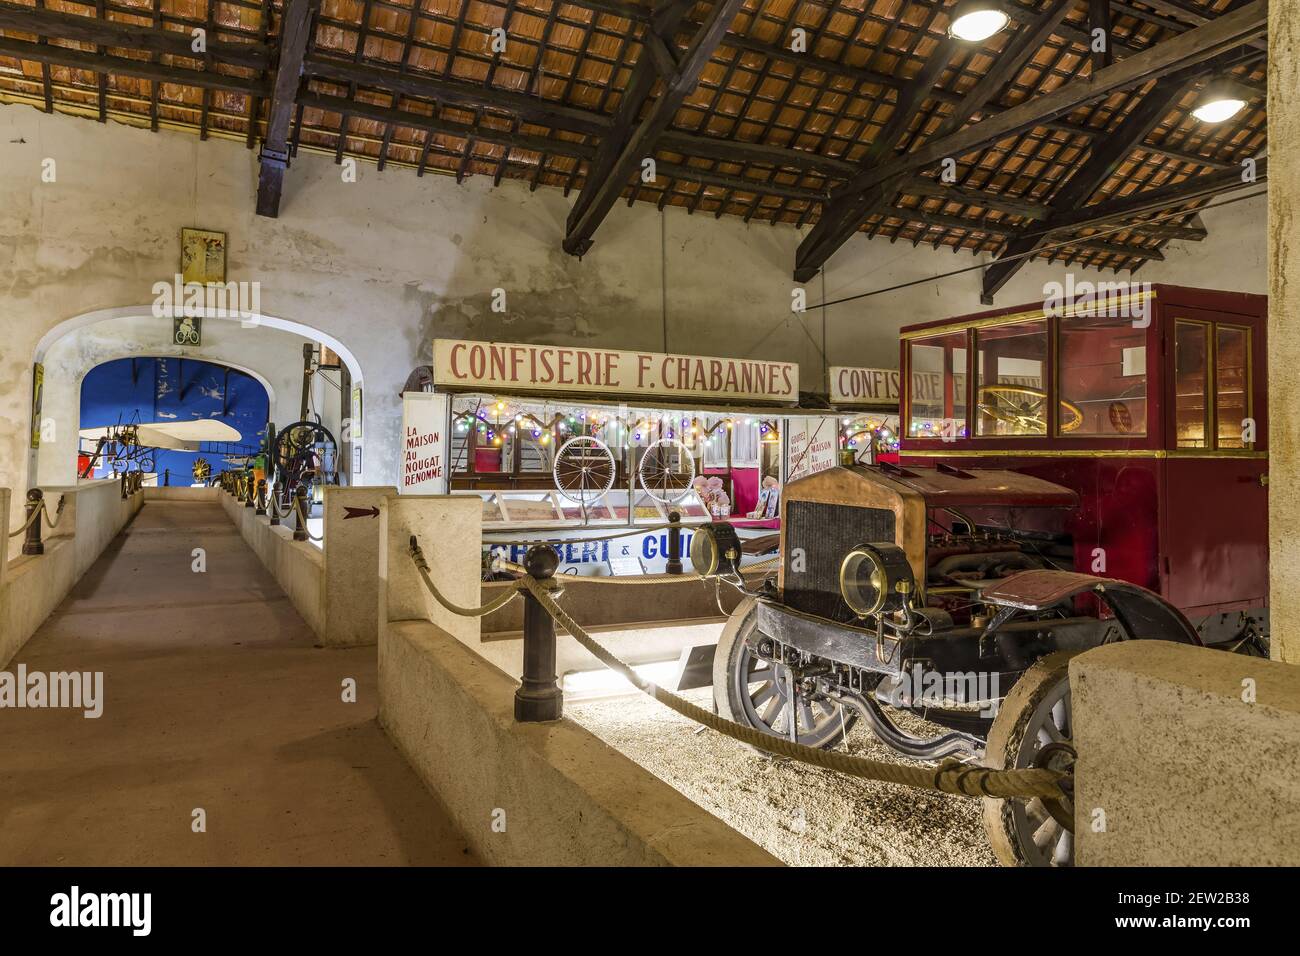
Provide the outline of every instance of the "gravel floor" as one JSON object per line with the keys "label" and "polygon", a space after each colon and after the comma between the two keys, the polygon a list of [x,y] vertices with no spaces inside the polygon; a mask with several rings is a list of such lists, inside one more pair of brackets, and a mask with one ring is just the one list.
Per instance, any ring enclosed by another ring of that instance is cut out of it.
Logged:
{"label": "gravel floor", "polygon": [[[566,703],[565,714],[788,864],[807,866],[995,866],[984,836],[978,801],[919,791],[847,777],[795,762],[765,758],[712,731],[695,732],[698,726],[646,697],[639,695]],[[859,726],[849,734],[849,752],[870,757],[900,759]],[[683,694],[701,706],[710,706],[710,689]],[[928,726],[916,720],[906,728],[915,733]]]}

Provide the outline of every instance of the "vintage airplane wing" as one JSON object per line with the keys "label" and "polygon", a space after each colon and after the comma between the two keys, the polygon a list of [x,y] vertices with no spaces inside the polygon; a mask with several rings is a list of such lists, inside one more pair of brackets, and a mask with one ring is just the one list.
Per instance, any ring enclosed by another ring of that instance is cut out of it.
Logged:
{"label": "vintage airplane wing", "polygon": [[[242,437],[238,430],[225,423],[211,419],[184,421],[143,423],[137,426],[136,443],[141,446],[183,451],[199,451],[201,442],[238,442]],[[80,438],[92,440],[121,433],[122,429],[116,426],[80,429]]]}

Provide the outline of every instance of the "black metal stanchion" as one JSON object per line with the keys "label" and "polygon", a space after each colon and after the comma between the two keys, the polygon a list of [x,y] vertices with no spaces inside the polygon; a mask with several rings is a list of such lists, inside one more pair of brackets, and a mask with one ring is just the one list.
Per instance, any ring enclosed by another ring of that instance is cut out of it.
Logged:
{"label": "black metal stanchion", "polygon": [[[516,690],[514,707],[515,719],[520,722],[538,722],[558,720],[563,713],[563,695],[556,676],[556,643],[554,621],[544,607],[529,592],[524,592],[523,653],[522,685]],[[540,582],[552,579],[559,564],[559,554],[550,545],[533,545],[527,553],[524,562],[525,570]]]}
{"label": "black metal stanchion", "polygon": [[127,485],[127,473],[123,472],[120,477],[120,498],[125,501],[129,496]]}
{"label": "black metal stanchion", "polygon": [[22,550],[22,555],[40,555],[44,553],[41,524],[42,518],[39,513],[43,506],[43,492],[38,488],[34,488],[27,491],[25,512],[27,517],[31,522],[27,527]]}
{"label": "black metal stanchion", "polygon": [[253,508],[255,505],[255,484],[251,472],[246,474],[245,481],[246,496],[244,502],[245,508]]}
{"label": "black metal stanchion", "polygon": [[266,500],[267,488],[265,479],[259,479],[257,485],[257,497],[256,501],[255,514],[261,516],[267,514],[267,504]]}
{"label": "black metal stanchion", "polygon": [[164,470],[164,487],[170,487],[170,469],[168,468]]}
{"label": "black metal stanchion", "polygon": [[270,515],[269,524],[273,526],[277,526],[281,523],[279,511],[282,501],[282,492],[281,483],[277,480],[272,487],[269,513]]}
{"label": "black metal stanchion", "polygon": [[683,563],[681,559],[681,540],[680,513],[676,511],[671,511],[668,517],[670,524],[668,531],[668,542],[666,570],[668,574],[678,575],[683,573]]}
{"label": "black metal stanchion", "polygon": [[293,541],[305,541],[309,539],[306,519],[308,512],[306,487],[300,484],[296,488],[294,493],[295,523],[293,534]]}

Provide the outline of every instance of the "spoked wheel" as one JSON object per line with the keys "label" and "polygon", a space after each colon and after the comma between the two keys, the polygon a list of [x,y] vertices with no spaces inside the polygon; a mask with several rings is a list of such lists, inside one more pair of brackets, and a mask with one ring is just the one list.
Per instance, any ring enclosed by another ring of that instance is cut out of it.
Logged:
{"label": "spoked wheel", "polygon": [[[1046,412],[1048,397],[1046,391],[1028,386],[994,384],[981,387],[976,394],[979,410],[990,417],[1014,428],[1013,434],[1047,434]],[[1083,424],[1083,413],[1074,403],[1061,399],[1059,403],[1061,412],[1060,430],[1067,433],[1076,430]]]}
{"label": "spoked wheel", "polygon": [[616,474],[616,464],[611,452],[604,443],[593,437],[579,436],[568,440],[556,454],[552,471],[556,488],[565,500],[585,511],[600,501],[611,490]]}
{"label": "spoked wheel", "polygon": [[638,468],[640,484],[645,492],[652,498],[664,504],[672,504],[682,499],[689,492],[695,475],[694,461],[689,449],[682,442],[672,439],[660,439],[648,446]]}
{"label": "spoked wheel", "polygon": [[[856,718],[856,714],[831,701],[799,699],[798,708],[791,706],[791,670],[785,666],[772,664],[757,657],[748,647],[747,639],[754,631],[757,617],[755,600],[746,598],[732,613],[720,638],[714,657],[713,686],[716,709],[721,716],[771,735],[815,747],[830,748],[839,743]],[[793,714],[793,734],[790,723]]]}
{"label": "spoked wheel", "polygon": [[280,480],[286,494],[291,495],[299,484],[311,485],[316,483],[333,484],[336,480],[336,474],[329,468],[336,458],[337,446],[331,433],[317,422],[300,421],[287,426],[278,433],[273,444],[275,468],[275,477]]}
{"label": "spoked wheel", "polygon": [[[992,725],[986,752],[986,765],[994,769],[1017,769],[1038,766],[1065,770],[1072,761],[1072,719],[1068,664],[1074,652],[1060,651],[1044,657],[1030,667],[1008,693]],[[1040,799],[1026,800],[984,799],[984,825],[993,850],[999,861],[1008,866],[1071,866],[1074,860],[1074,835],[1058,818],[1062,813],[1072,817],[1073,806],[1057,806],[1056,813]]]}

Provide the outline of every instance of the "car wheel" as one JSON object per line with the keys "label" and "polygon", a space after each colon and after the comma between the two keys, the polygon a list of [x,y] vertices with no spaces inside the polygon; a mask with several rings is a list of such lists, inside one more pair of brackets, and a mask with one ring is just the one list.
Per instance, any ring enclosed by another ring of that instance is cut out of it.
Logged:
{"label": "car wheel", "polygon": [[[1018,769],[1038,765],[1041,752],[1049,745],[1057,745],[1052,752],[1067,760],[1072,752],[1072,715],[1067,663],[1077,652],[1059,651],[1042,658],[1029,668],[1006,696],[991,727],[986,750],[985,765],[995,770]],[[1072,807],[1056,806],[1056,813],[1040,799],[1008,800],[985,798],[983,815],[986,832],[996,857],[1007,866],[1071,866],[1074,859],[1073,833],[1057,818],[1063,813],[1072,814]],[[1057,762],[1048,765],[1061,768]]]}
{"label": "car wheel", "polygon": [[[820,748],[831,748],[838,744],[853,725],[856,715],[833,701],[800,699],[797,708],[790,706],[791,671],[783,665],[774,665],[758,657],[749,648],[747,640],[756,628],[757,601],[747,597],[730,615],[715,651],[713,674],[714,701],[717,712],[723,717],[773,736]],[[795,723],[793,737],[789,721],[793,713]]]}

